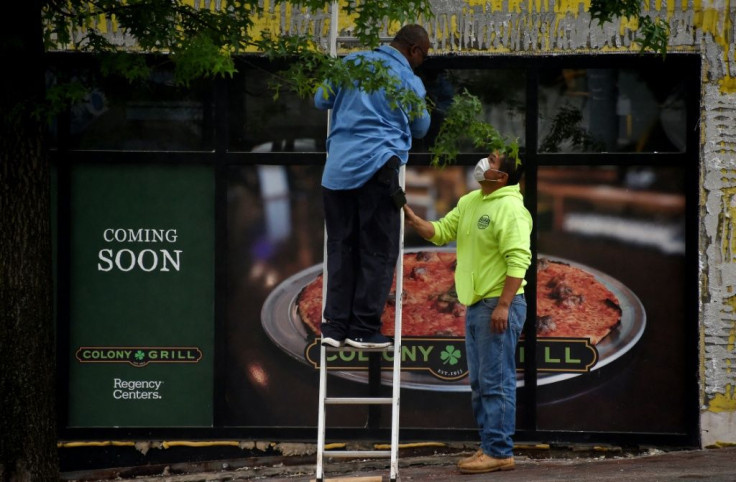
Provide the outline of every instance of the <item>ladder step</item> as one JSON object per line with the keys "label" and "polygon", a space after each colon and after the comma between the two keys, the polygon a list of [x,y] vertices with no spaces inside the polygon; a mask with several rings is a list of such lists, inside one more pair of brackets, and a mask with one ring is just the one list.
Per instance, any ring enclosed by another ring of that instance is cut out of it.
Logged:
{"label": "ladder step", "polygon": [[341,347],[323,346],[327,352],[338,352],[342,351],[349,352],[385,352],[390,353],[394,352],[395,345],[393,344],[388,347],[380,348],[358,348],[347,345]]}
{"label": "ladder step", "polygon": [[326,397],[324,401],[326,405],[327,404],[337,405],[360,404],[391,404],[394,400],[390,397]]}
{"label": "ladder step", "polygon": [[391,450],[355,450],[351,451],[325,450],[323,455],[335,458],[351,458],[355,457],[366,458],[386,458],[391,457]]}

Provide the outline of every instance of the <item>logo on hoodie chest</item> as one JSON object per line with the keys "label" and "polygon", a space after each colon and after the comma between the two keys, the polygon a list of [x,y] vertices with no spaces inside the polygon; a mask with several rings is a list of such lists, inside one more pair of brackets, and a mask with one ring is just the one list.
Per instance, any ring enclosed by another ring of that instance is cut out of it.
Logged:
{"label": "logo on hoodie chest", "polygon": [[478,229],[486,229],[490,224],[490,218],[488,215],[484,214],[478,219],[477,224]]}

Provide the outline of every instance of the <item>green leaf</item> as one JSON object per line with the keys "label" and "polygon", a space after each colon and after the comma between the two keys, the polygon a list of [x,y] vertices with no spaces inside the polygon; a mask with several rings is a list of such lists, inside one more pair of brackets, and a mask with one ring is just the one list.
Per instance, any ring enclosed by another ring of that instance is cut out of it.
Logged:
{"label": "green leaf", "polygon": [[640,10],[640,0],[591,0],[589,11],[591,15],[591,20],[597,20],[599,26],[612,21],[616,17],[638,17]]}
{"label": "green leaf", "polygon": [[661,54],[663,59],[666,57],[670,28],[668,22],[660,18],[653,20],[648,16],[644,16],[639,18],[639,29],[644,38],[637,38],[641,46],[640,53],[648,49]]}
{"label": "green leaf", "polygon": [[105,76],[119,75],[126,79],[129,83],[145,80],[150,77],[151,71],[145,60],[144,56],[135,53],[119,52],[111,52],[100,55],[100,65],[101,73]]}
{"label": "green leaf", "polygon": [[518,140],[509,140],[504,137],[490,124],[481,120],[483,111],[481,102],[479,98],[469,93],[467,89],[455,96],[433,145],[428,149],[432,155],[431,165],[441,168],[454,163],[460,151],[460,143],[464,140],[470,140],[474,146],[490,153],[496,151],[503,153],[521,163],[518,153],[519,149]]}
{"label": "green leaf", "polygon": [[663,59],[666,55],[670,30],[668,22],[660,17],[653,21],[649,16],[640,16],[641,0],[591,0],[590,8],[591,20],[597,20],[599,26],[612,21],[615,17],[632,18],[637,18],[639,25],[636,41],[640,42],[640,54],[648,49],[662,54]]}

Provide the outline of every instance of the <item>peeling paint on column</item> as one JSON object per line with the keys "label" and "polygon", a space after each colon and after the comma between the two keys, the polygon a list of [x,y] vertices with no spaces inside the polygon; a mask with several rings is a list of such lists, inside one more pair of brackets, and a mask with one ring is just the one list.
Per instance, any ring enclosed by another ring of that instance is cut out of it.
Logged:
{"label": "peeling paint on column", "polygon": [[725,441],[733,442],[736,435],[736,350],[736,219],[736,95],[733,90],[723,89],[723,77],[718,78],[719,69],[729,64],[722,46],[715,41],[703,42],[705,81],[703,91],[701,128],[702,139],[703,203],[700,243],[701,250],[704,254],[700,260],[702,321],[701,334],[701,384],[702,388],[701,433],[705,447]]}

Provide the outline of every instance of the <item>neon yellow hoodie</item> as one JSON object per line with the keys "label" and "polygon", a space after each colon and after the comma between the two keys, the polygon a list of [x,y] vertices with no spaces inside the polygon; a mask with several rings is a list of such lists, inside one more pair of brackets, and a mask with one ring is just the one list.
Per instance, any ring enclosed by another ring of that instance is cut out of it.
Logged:
{"label": "neon yellow hoodie", "polygon": [[[461,197],[456,207],[440,220],[432,222],[436,234],[429,240],[436,245],[442,245],[457,240],[457,265],[455,273],[455,283],[459,301],[467,307],[484,298],[498,297],[502,292],[506,276],[524,278],[531,261],[530,239],[532,227],[532,217],[523,204],[523,198],[518,185],[503,187],[488,195],[483,195],[482,190],[475,190]],[[526,281],[524,280],[517,294],[523,293]]]}

